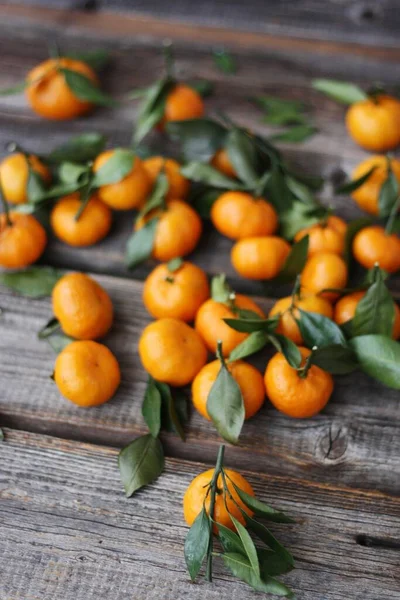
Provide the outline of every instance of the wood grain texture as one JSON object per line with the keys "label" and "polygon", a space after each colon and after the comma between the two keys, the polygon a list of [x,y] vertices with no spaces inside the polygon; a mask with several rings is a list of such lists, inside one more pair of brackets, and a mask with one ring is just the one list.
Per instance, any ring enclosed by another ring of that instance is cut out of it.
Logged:
{"label": "wood grain texture", "polygon": [[[6,440],[0,447],[2,467],[0,477],[1,518],[0,523],[0,554],[2,561],[2,576],[0,580],[0,596],[6,600],[91,600],[112,597],[116,600],[135,599],[191,600],[240,598],[244,600],[263,597],[228,575],[216,560],[214,584],[190,584],[184,567],[183,543],[187,530],[182,517],[182,497],[190,480],[205,468],[204,464],[168,459],[165,473],[153,484],[129,500],[123,498],[114,449],[59,440],[54,438],[6,430]],[[296,479],[245,472],[259,498],[288,512],[298,522],[289,526],[274,526],[273,530],[295,555],[297,568],[284,580],[295,589],[297,600],[371,600],[378,598],[393,600],[398,598],[399,581],[400,499],[376,493],[311,483]],[[236,465],[229,450],[226,454],[226,466]],[[360,545],[368,540],[382,546]]]}
{"label": "wood grain texture", "polygon": [[[115,323],[105,342],[117,356],[122,372],[122,383],[114,399],[103,406],[86,410],[75,406],[62,398],[50,376],[55,356],[48,343],[37,339],[37,332],[51,316],[50,299],[34,300],[19,297],[0,287],[0,306],[4,311],[0,320],[0,378],[3,390],[0,399],[0,424],[81,440],[120,446],[146,431],[141,412],[141,404],[146,383],[146,374],[140,363],[137,351],[138,338],[145,324],[150,321],[141,301],[142,283],[98,275],[98,280],[110,294],[115,308]],[[247,468],[256,457],[255,469],[272,473],[286,473],[318,481],[333,482],[364,488],[374,488],[394,493],[400,492],[400,408],[398,392],[385,388],[362,374],[354,374],[344,377],[337,377],[333,396],[323,413],[312,419],[296,420],[286,417],[274,409],[267,401],[256,417],[245,424],[239,446],[231,449],[231,454],[242,468]],[[213,462],[220,439],[211,424],[192,410],[185,444],[172,434],[165,435],[166,448],[169,455]],[[264,372],[271,350],[265,350],[253,362]],[[259,299],[260,304],[267,312],[272,304],[271,300]]]}

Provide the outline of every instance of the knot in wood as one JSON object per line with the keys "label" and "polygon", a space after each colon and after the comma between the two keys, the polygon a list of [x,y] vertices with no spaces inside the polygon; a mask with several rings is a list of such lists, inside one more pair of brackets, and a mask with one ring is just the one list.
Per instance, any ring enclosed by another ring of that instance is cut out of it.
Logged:
{"label": "knot in wood", "polygon": [[342,462],[344,461],[348,443],[348,433],[346,428],[338,424],[333,424],[324,429],[320,437],[317,442],[316,451],[316,456],[320,462],[327,464],[332,464]]}

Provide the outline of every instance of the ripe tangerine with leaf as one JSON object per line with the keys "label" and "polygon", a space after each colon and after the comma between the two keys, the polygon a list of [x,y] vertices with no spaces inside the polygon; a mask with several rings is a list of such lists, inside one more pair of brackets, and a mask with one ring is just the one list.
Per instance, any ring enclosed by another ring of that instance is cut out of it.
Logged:
{"label": "ripe tangerine with leaf", "polygon": [[38,65],[28,73],[27,80],[26,97],[33,111],[44,118],[54,120],[69,120],[88,113],[92,108],[94,104],[79,99],[71,90],[67,84],[64,75],[59,69],[64,68],[80,74],[90,80],[93,85],[98,86],[98,79],[96,74],[90,66],[82,61],[70,58],[61,57],[48,59]]}
{"label": "ripe tangerine with leaf", "polygon": [[288,242],[282,238],[275,236],[263,236],[259,237],[251,237],[239,240],[233,247],[231,253],[231,258],[232,264],[236,271],[242,276],[249,279],[260,280],[265,280],[272,279],[278,275],[282,268],[290,252],[290,246]]}
{"label": "ripe tangerine with leaf", "polygon": [[214,226],[221,234],[231,239],[237,240],[250,237],[263,236],[267,236],[273,234],[277,230],[278,224],[278,217],[274,208],[266,199],[259,197],[255,197],[248,193],[239,191],[228,191],[219,196],[213,204],[211,210],[211,219]]}
{"label": "ripe tangerine with leaf", "polygon": [[166,200],[168,201],[176,199],[184,200],[188,195],[190,183],[180,172],[181,165],[176,160],[169,158],[165,158],[161,156],[153,156],[143,161],[143,166],[153,186],[154,185],[158,176],[162,169],[163,169],[168,181],[168,190],[166,196]]}
{"label": "ripe tangerine with leaf", "polygon": [[22,153],[15,153],[5,158],[0,165],[0,177],[3,193],[6,201],[16,205],[28,202],[27,187],[29,175],[29,166],[38,175],[39,175],[45,184],[51,183],[51,174],[49,170],[37,156],[31,154],[27,157]]}
{"label": "ripe tangerine with leaf", "polygon": [[168,94],[166,99],[163,118],[160,124],[162,126],[166,123],[173,121],[177,121],[200,118],[204,113],[204,103],[202,98],[198,92],[189,86],[182,83],[177,83]]}
{"label": "ripe tangerine with leaf", "polygon": [[52,293],[52,303],[54,316],[59,320],[62,329],[67,335],[80,340],[94,340],[102,337],[110,330],[113,320],[113,306],[109,295],[99,283],[84,273],[69,273],[60,278],[54,287]]}
{"label": "ripe tangerine with leaf", "polygon": [[228,177],[232,178],[236,178],[237,175],[235,170],[230,159],[227,151],[223,148],[220,148],[215,154],[212,159],[210,163],[214,168],[222,173]]}
{"label": "ripe tangerine with leaf", "polygon": [[78,192],[62,197],[55,205],[51,211],[50,222],[54,234],[62,241],[71,246],[82,247],[94,245],[106,236],[111,228],[112,218],[111,211],[109,207],[101,201],[96,193],[92,194],[88,203],[81,215],[77,218],[79,209],[81,209],[82,203],[79,193]]}
{"label": "ripe tangerine with leaf", "polygon": [[[363,184],[353,191],[351,195],[360,208],[371,214],[375,215],[379,215],[379,195],[383,184],[387,178],[388,174],[388,160],[385,156],[379,155],[375,155],[366,159],[357,165],[352,174],[352,178],[355,180],[367,174],[373,168],[375,168],[368,178]],[[390,163],[393,173],[400,186],[400,161],[391,157]]]}
{"label": "ripe tangerine with leaf", "polygon": [[158,218],[155,233],[152,253],[152,257],[159,261],[166,262],[174,258],[181,257],[191,253],[195,248],[199,242],[202,230],[202,223],[200,218],[196,211],[188,204],[180,200],[172,200],[163,208],[157,209],[138,219],[135,224],[135,231],[139,230],[150,220],[154,218]]}
{"label": "ripe tangerine with leaf", "polygon": [[182,321],[172,318],[163,318],[148,325],[142,333],[139,342],[139,355],[144,368],[154,379],[178,387],[186,385],[192,382],[194,378],[207,361],[207,350],[198,332]]}
{"label": "ripe tangerine with leaf", "polygon": [[[339,299],[334,308],[334,320],[339,326],[349,321],[354,318],[358,304],[363,297],[365,296],[366,292],[361,290],[346,295]],[[400,310],[396,302],[394,302],[395,317],[393,326],[392,339],[399,339],[400,335]]]}
{"label": "ripe tangerine with leaf", "polygon": [[[106,205],[115,210],[128,210],[142,207],[147,197],[151,190],[152,182],[142,161],[138,156],[135,156],[131,171],[119,181],[99,187],[97,191],[98,196]],[[96,159],[93,165],[93,172],[96,173],[115,154],[115,150],[109,150],[100,154]]]}
{"label": "ripe tangerine with leaf", "polygon": [[347,229],[347,225],[345,221],[337,216],[331,215],[323,222],[301,229],[294,237],[295,242],[297,242],[307,235],[309,236],[308,257],[321,252],[331,252],[339,255],[343,254],[345,246],[345,238]]}
{"label": "ripe tangerine with leaf", "polygon": [[[217,524],[213,526],[215,533],[218,529],[218,523],[232,530],[236,529],[230,517],[230,514],[239,521],[242,525],[246,525],[245,519],[241,511],[251,517],[254,513],[244,503],[240,498],[233,484],[249,495],[254,497],[254,492],[250,483],[239,473],[230,469],[224,469],[226,476],[226,481],[228,492],[224,498],[222,475],[219,475],[217,481],[217,490],[214,509],[214,519]],[[209,469],[195,477],[189,485],[184,495],[183,502],[184,517],[187,524],[191,526],[204,507],[208,515],[210,510],[210,493],[208,493],[208,486],[212,479],[214,473],[214,469]]]}
{"label": "ripe tangerine with leaf", "polygon": [[394,148],[400,144],[400,101],[394,97],[384,94],[377,94],[366,99],[356,102],[350,106],[346,114],[346,127],[352,139],[364,149],[375,152],[385,152]]}
{"label": "ripe tangerine with leaf", "polygon": [[322,291],[330,288],[337,289],[341,289],[345,287],[348,279],[348,268],[343,258],[334,253],[324,252],[313,255],[308,259],[303,269],[301,277],[302,285],[306,291],[314,295],[318,295],[331,301],[335,300],[338,295],[334,292]]}
{"label": "ripe tangerine with leaf", "polygon": [[47,241],[46,231],[36,218],[31,215],[10,211],[8,221],[6,213],[0,214],[0,266],[8,268],[22,268],[32,264],[37,261],[44,251]]}
{"label": "ripe tangerine with leaf", "polygon": [[54,380],[61,394],[76,405],[86,408],[103,404],[113,397],[120,383],[121,377],[118,361],[109,349],[105,346],[96,342],[87,340],[73,342],[64,348],[55,361]]}
{"label": "ripe tangerine with leaf", "polygon": [[[264,377],[267,396],[275,407],[286,415],[296,418],[309,418],[319,413],[325,406],[329,400],[334,388],[332,376],[315,365],[311,365],[306,371],[298,370],[290,366],[283,354],[279,352],[272,357],[267,366]],[[311,353],[309,349],[301,347],[299,348],[302,358],[302,366],[305,367],[305,362]]]}
{"label": "ripe tangerine with leaf", "polygon": [[[227,363],[227,368],[239,386],[242,394],[245,411],[245,419],[249,419],[259,411],[263,404],[265,399],[265,389],[262,375],[255,367],[246,362],[241,360],[230,362]],[[193,405],[200,414],[207,419],[211,420],[207,410],[207,400],[211,389],[217,377],[221,367],[221,360],[214,360],[203,367],[194,380],[192,384],[192,397]]]}
{"label": "ripe tangerine with leaf", "polygon": [[352,248],[355,259],[366,269],[371,269],[376,264],[389,273],[396,273],[400,268],[400,240],[398,235],[387,233],[384,228],[378,225],[366,227],[359,231],[354,238]]}
{"label": "ripe tangerine with leaf", "polygon": [[159,265],[149,274],[145,281],[143,289],[143,302],[149,313],[155,318],[173,317],[186,322],[193,321],[200,306],[209,298],[210,292],[207,276],[202,269],[190,262],[184,262],[179,260],[177,268],[167,263]]}

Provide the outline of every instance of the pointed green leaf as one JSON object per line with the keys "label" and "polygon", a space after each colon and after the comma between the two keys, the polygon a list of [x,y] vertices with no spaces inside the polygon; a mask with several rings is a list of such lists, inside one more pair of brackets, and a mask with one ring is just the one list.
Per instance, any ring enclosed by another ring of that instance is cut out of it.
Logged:
{"label": "pointed green leaf", "polygon": [[68,53],[67,56],[86,63],[93,69],[96,71],[102,70],[110,61],[110,53],[106,50],[102,49],[92,50],[93,51],[82,52]]}
{"label": "pointed green leaf", "polygon": [[199,119],[192,119],[180,121],[169,122],[166,127],[166,131],[172,138],[180,143],[181,150],[186,161],[196,161],[207,162],[213,157],[216,152],[224,146],[227,133],[227,129],[217,122],[207,118],[201,118]]}
{"label": "pointed green leaf", "polygon": [[246,529],[234,516],[230,514],[230,517],[235,527],[240,538],[246,553],[247,558],[248,558],[253,570],[258,578],[260,575],[260,570],[257,553],[254,543]]}
{"label": "pointed green leaf", "polygon": [[341,344],[333,344],[317,348],[313,353],[311,359],[312,363],[327,372],[338,375],[351,373],[359,367],[354,353],[352,349]]}
{"label": "pointed green leaf", "polygon": [[334,321],[323,315],[318,313],[310,312],[299,309],[300,315],[300,319],[296,319],[303,339],[306,346],[310,348],[315,346],[320,347],[336,344],[346,346],[346,340],[339,326]]}
{"label": "pointed green leaf", "polygon": [[218,536],[222,546],[225,552],[235,552],[246,556],[246,552],[242,542],[238,534],[219,523],[217,523],[218,531]]}
{"label": "pointed green leaf", "polygon": [[385,336],[379,335],[364,335],[350,339],[349,344],[354,351],[361,368],[364,372],[389,387],[395,389],[400,389],[400,344],[397,342]]}
{"label": "pointed green leaf", "polygon": [[38,298],[51,295],[54,286],[63,275],[63,271],[50,267],[39,267],[34,266],[21,271],[6,273],[0,273],[0,283],[24,296],[34,298]]}
{"label": "pointed green leaf", "polygon": [[133,169],[135,159],[135,155],[132,150],[121,148],[117,148],[106,162],[94,173],[93,182],[93,187],[98,187],[119,182],[127,176]]}
{"label": "pointed green leaf", "polygon": [[162,445],[158,438],[154,438],[151,434],[147,434],[136,439],[119,452],[118,462],[121,478],[127,497],[131,496],[140,488],[154,481],[162,472],[164,468],[164,455]]}
{"label": "pointed green leaf", "polygon": [[229,361],[231,362],[237,360],[242,359],[251,355],[259,351],[267,345],[268,341],[268,337],[265,331],[256,331],[252,333],[235,348],[232,351],[229,356]]}
{"label": "pointed green leaf", "polygon": [[293,194],[286,181],[280,163],[278,163],[272,168],[271,175],[268,180],[266,186],[266,196],[272,203],[278,211],[279,213],[289,211],[292,207],[294,199]]}
{"label": "pointed green leaf", "polygon": [[184,262],[182,258],[178,257],[171,260],[167,263],[167,268],[170,273],[173,273],[177,271],[181,268],[184,263]]}
{"label": "pointed green leaf", "polygon": [[59,353],[71,343],[75,341],[74,339],[64,334],[56,333],[46,338],[46,340],[57,354]]}
{"label": "pointed green leaf", "polygon": [[149,87],[146,92],[138,113],[135,131],[133,137],[133,142],[135,146],[140,143],[143,139],[161,120],[164,114],[166,98],[168,94],[173,86],[173,82],[168,78],[162,78]]}
{"label": "pointed green leaf", "polygon": [[270,521],[278,523],[294,523],[295,521],[280,511],[278,511],[242,490],[234,483],[232,482],[235,489],[240,498],[245,505],[252,510],[255,515],[259,517],[262,517]]}
{"label": "pointed green leaf", "polygon": [[275,316],[267,319],[262,319],[259,317],[255,319],[237,319],[227,318],[223,319],[226,324],[233,329],[240,332],[246,333],[250,333],[258,331],[262,331],[268,333],[273,333],[278,325],[279,320],[279,316]]}
{"label": "pointed green leaf", "polygon": [[241,511],[245,519],[248,526],[259,538],[262,541],[273,550],[280,556],[289,564],[293,566],[294,564],[294,560],[292,555],[273,535],[265,526],[249,516],[245,511]]}
{"label": "pointed green leaf", "polygon": [[213,51],[214,62],[217,68],[222,72],[226,74],[235,74],[237,70],[236,62],[231,53],[224,49],[219,49]]}
{"label": "pointed green leaf", "polygon": [[315,134],[319,130],[314,126],[306,124],[301,124],[292,127],[289,129],[283,132],[275,134],[270,137],[271,140],[276,141],[291,143],[298,143],[302,142],[306,140]]}
{"label": "pointed green leaf", "polygon": [[358,178],[350,181],[340,186],[335,190],[335,194],[349,194],[351,193],[363,185],[370,177],[375,170],[376,170],[377,166],[373,166],[364,174]]}
{"label": "pointed green leaf", "polygon": [[143,217],[155,209],[163,206],[165,202],[166,197],[169,187],[169,182],[167,176],[162,170],[157,177],[151,193],[147,199],[145,204],[139,214],[139,217]]}
{"label": "pointed green leaf", "polygon": [[289,572],[293,570],[294,566],[287,563],[282,557],[271,550],[264,548],[258,548],[257,551],[259,560],[261,576],[262,579],[266,579],[271,576],[277,576]]}
{"label": "pointed green leaf", "polygon": [[167,420],[168,424],[167,429],[171,429],[176,432],[183,441],[185,441],[185,433],[177,411],[175,406],[175,402],[171,392],[170,386],[164,383],[156,382],[158,388],[161,393],[161,397],[164,404],[164,416],[165,414],[164,421]]}
{"label": "pointed green leaf", "polygon": [[294,342],[289,338],[281,334],[274,333],[274,334],[268,336],[269,341],[273,344],[277,351],[282,353],[290,366],[296,369],[301,366],[302,358],[301,354],[298,348]]}
{"label": "pointed green leaf", "polygon": [[309,237],[310,236],[306,235],[293,245],[289,254],[281,270],[278,275],[277,279],[282,282],[293,281],[302,271],[306,263],[308,255]]}
{"label": "pointed green leaf", "polygon": [[211,534],[210,520],[204,507],[196,518],[189,531],[185,539],[184,554],[187,567],[192,581],[194,581],[200,570],[208,550]]}
{"label": "pointed green leaf", "polygon": [[235,190],[244,189],[244,185],[236,180],[226,176],[210,165],[198,161],[194,161],[189,163],[180,169],[181,174],[188,179],[197,182],[203,183],[213,187],[231,190]]}
{"label": "pointed green leaf", "polygon": [[291,590],[285,585],[272,577],[269,577],[261,579],[255,574],[249,561],[246,557],[241,554],[233,552],[227,552],[222,555],[225,565],[229,568],[233,575],[244,581],[254,589],[258,591],[279,596],[293,597]]}
{"label": "pointed green leaf", "polygon": [[354,84],[335,80],[325,79],[314,79],[312,82],[312,87],[339,102],[349,105],[367,99],[368,96],[361,88]]}
{"label": "pointed green leaf", "polygon": [[395,305],[392,297],[381,277],[372,284],[358,303],[356,309],[352,322],[352,337],[356,336],[372,334],[379,334],[391,337],[395,318]]}
{"label": "pointed green leaf", "polygon": [[69,161],[72,162],[86,162],[95,159],[104,149],[106,141],[106,137],[104,135],[96,133],[85,133],[71,138],[65,143],[51,151],[46,157],[48,161],[57,163]]}
{"label": "pointed green leaf", "polygon": [[54,317],[52,317],[47,323],[38,333],[38,338],[40,339],[44,339],[51,335],[56,331],[61,328],[61,327],[60,323],[58,319]]}
{"label": "pointed green leaf", "polygon": [[129,239],[127,244],[126,251],[125,261],[129,269],[135,268],[136,266],[150,257],[153,249],[155,234],[159,218],[155,217],[147,222],[142,228],[134,232]]}
{"label": "pointed green leaf", "polygon": [[245,413],[243,397],[239,386],[223,363],[217,377],[211,388],[207,401],[207,411],[215,426],[219,434],[225,439],[233,444],[237,443],[244,421]]}
{"label": "pointed green leaf", "polygon": [[32,204],[36,204],[42,201],[46,194],[46,189],[43,180],[39,174],[35,170],[34,171],[28,161],[29,175],[28,174],[27,188],[27,192],[28,202]]}
{"label": "pointed green leaf", "polygon": [[161,394],[154,379],[149,375],[142,405],[142,415],[153,437],[157,437],[161,427],[161,403],[162,401]]}
{"label": "pointed green leaf", "polygon": [[214,301],[226,304],[231,300],[234,300],[234,293],[228,282],[226,280],[226,274],[219,274],[221,275],[214,276],[211,281],[211,297]]}
{"label": "pointed green leaf", "polygon": [[64,75],[66,84],[74,95],[80,100],[92,103],[97,105],[111,107],[116,106],[117,102],[112,98],[103,92],[87,77],[76,71],[64,68],[59,68],[59,71]]}
{"label": "pointed green leaf", "polygon": [[378,203],[379,207],[379,217],[387,217],[391,213],[392,209],[396,202],[399,196],[399,186],[398,181],[390,165],[390,160],[388,160],[388,168],[387,177],[383,183],[380,190]]}
{"label": "pointed green leaf", "polygon": [[320,217],[317,212],[308,205],[296,200],[288,210],[281,212],[279,216],[280,224],[280,230],[281,234],[285,239],[292,240],[300,230],[313,225],[320,221]]}
{"label": "pointed green leaf", "polygon": [[239,179],[251,188],[254,188],[258,180],[257,165],[257,157],[256,146],[249,136],[242,130],[234,127],[228,134],[225,145],[230,161]]}
{"label": "pointed green leaf", "polygon": [[89,166],[67,161],[61,163],[58,169],[58,176],[61,182],[67,184],[77,184],[82,178],[82,176],[89,176]]}

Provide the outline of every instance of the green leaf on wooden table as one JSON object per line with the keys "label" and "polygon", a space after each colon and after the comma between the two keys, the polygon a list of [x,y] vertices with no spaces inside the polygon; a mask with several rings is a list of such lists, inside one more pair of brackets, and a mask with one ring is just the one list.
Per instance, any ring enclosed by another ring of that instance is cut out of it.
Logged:
{"label": "green leaf on wooden table", "polygon": [[71,138],[66,142],[53,150],[46,156],[46,160],[57,163],[62,162],[86,162],[94,159],[103,151],[106,142],[106,138],[104,135],[97,133],[85,133]]}
{"label": "green leaf on wooden table", "polygon": [[241,510],[243,516],[247,524],[248,528],[256,534],[259,538],[262,541],[281,557],[289,564],[292,566],[294,565],[294,559],[292,555],[273,535],[265,526],[249,516],[245,511]]}
{"label": "green leaf on wooden table", "polygon": [[320,219],[319,213],[316,208],[312,208],[308,205],[296,200],[288,210],[281,212],[279,216],[280,226],[280,232],[285,239],[292,240],[300,230],[318,223]]}
{"label": "green leaf on wooden table", "polygon": [[202,510],[196,518],[191,527],[185,539],[184,551],[185,561],[192,581],[194,581],[200,570],[208,550],[210,541],[211,534],[210,520],[203,505]]}
{"label": "green leaf on wooden table", "polygon": [[258,316],[258,318],[242,318],[237,319],[227,318],[223,319],[226,324],[233,329],[240,332],[245,333],[250,333],[257,332],[261,331],[267,333],[273,333],[278,325],[279,319],[279,315],[264,319],[263,319]]}
{"label": "green leaf on wooden table", "polygon": [[260,569],[258,559],[257,551],[253,541],[251,537],[245,527],[230,513],[230,517],[234,525],[243,545],[246,555],[251,565],[253,570],[257,577],[260,577]]}
{"label": "green leaf on wooden table", "polygon": [[215,426],[219,434],[226,440],[234,444],[237,443],[244,421],[245,413],[243,397],[239,386],[229,371],[223,359],[221,357],[221,367],[216,379],[212,386],[207,399],[207,411]]}
{"label": "green leaf on wooden table", "polygon": [[44,267],[34,266],[21,271],[6,273],[0,273],[0,283],[24,296],[34,298],[39,298],[45,296],[50,296],[54,286],[64,273],[61,271],[52,267]]}
{"label": "green leaf on wooden table", "polygon": [[172,395],[170,386],[164,383],[157,381],[156,383],[157,387],[160,392],[163,406],[162,415],[162,422],[164,427],[169,431],[175,431],[184,442],[185,440],[185,434],[181,420],[175,405],[174,399]]}
{"label": "green leaf on wooden table", "polygon": [[46,340],[57,354],[59,353],[71,343],[75,341],[74,339],[64,334],[55,333],[46,338]]}
{"label": "green leaf on wooden table", "polygon": [[227,129],[219,123],[207,118],[199,118],[180,121],[174,121],[167,123],[166,130],[172,139],[179,142],[185,160],[207,162],[213,157],[216,152],[224,146],[225,141],[227,134]]}
{"label": "green leaf on wooden table", "polygon": [[162,400],[160,390],[158,389],[157,382],[150,376],[149,376],[142,404],[142,414],[152,436],[157,437],[160,431],[161,425],[161,406]]}
{"label": "green leaf on wooden table", "polygon": [[226,274],[221,274],[213,277],[211,281],[211,297],[214,301],[222,303],[227,304],[234,301],[235,294],[226,279]]}
{"label": "green leaf on wooden table", "polygon": [[273,335],[268,335],[268,340],[273,344],[277,351],[282,353],[287,361],[291,367],[296,369],[300,368],[302,360],[301,354],[296,344],[289,338],[281,334],[274,333]]}
{"label": "green leaf on wooden table", "polygon": [[110,52],[104,49],[99,49],[85,52],[68,52],[65,56],[84,62],[96,71],[102,70],[110,61]]}
{"label": "green leaf on wooden table", "polygon": [[219,523],[216,523],[218,530],[218,537],[225,552],[236,552],[245,556],[246,556],[246,552],[242,542],[238,534]]}
{"label": "green leaf on wooden table", "polygon": [[29,172],[27,184],[27,192],[28,202],[32,204],[36,204],[40,202],[46,194],[46,188],[43,180],[39,174],[34,170],[33,170],[28,160],[28,166]]}
{"label": "green leaf on wooden table", "polygon": [[143,139],[161,120],[164,114],[166,100],[167,96],[174,84],[170,78],[166,77],[157,81],[147,89],[144,95],[143,100],[139,108],[133,139],[134,146],[138,145]]}
{"label": "green leaf on wooden table", "polygon": [[268,505],[254,497],[248,494],[239,488],[234,482],[230,480],[233,485],[235,490],[242,501],[248,508],[252,510],[255,515],[259,517],[262,517],[270,521],[278,523],[294,523],[295,521],[286,515],[282,512],[274,509]]}
{"label": "green leaf on wooden table", "polygon": [[255,102],[267,113],[263,118],[263,122],[273,125],[284,126],[282,125],[299,124],[304,124],[306,120],[304,113],[305,109],[305,104],[299,101],[290,100],[264,95],[262,95],[254,98]]}
{"label": "green leaf on wooden table", "polygon": [[25,90],[29,83],[28,81],[24,81],[24,82],[19,83],[14,86],[1,90],[0,91],[0,96],[4,96],[13,95],[19,94]]}
{"label": "green leaf on wooden table", "polygon": [[67,184],[77,184],[81,180],[83,176],[89,176],[90,167],[88,165],[84,165],[77,163],[67,161],[61,163],[58,169],[58,176],[61,182]]}
{"label": "green leaf on wooden table", "polygon": [[242,129],[234,128],[228,133],[225,145],[225,149],[227,152],[231,163],[239,179],[250,187],[254,187],[259,179],[257,171],[257,153],[255,144],[247,134]]}
{"label": "green leaf on wooden table", "polygon": [[293,245],[289,254],[282,268],[277,277],[278,281],[285,282],[293,281],[302,271],[307,261],[309,241],[309,236],[306,235]]}
{"label": "green leaf on wooden table", "polygon": [[395,305],[392,297],[381,276],[379,275],[377,280],[372,284],[358,303],[351,323],[352,337],[356,336],[372,334],[380,334],[391,338],[395,317]]}
{"label": "green leaf on wooden table", "polygon": [[46,325],[39,330],[38,334],[37,334],[39,339],[44,339],[51,335],[56,331],[58,331],[61,327],[59,320],[55,317],[52,317],[46,324]]}
{"label": "green leaf on wooden table", "polygon": [[349,105],[367,99],[368,95],[358,86],[351,83],[341,81],[326,79],[314,79],[312,82],[312,87],[339,102]]}
{"label": "green leaf on wooden table", "polygon": [[388,159],[387,177],[383,183],[380,189],[378,202],[379,208],[379,217],[387,217],[391,212],[399,196],[399,184],[397,179],[392,170],[390,160]]}
{"label": "green leaf on wooden table", "polygon": [[372,166],[368,171],[358,178],[343,184],[335,189],[335,194],[348,194],[356,190],[364,184],[370,177],[375,170],[376,170],[377,166]]}
{"label": "green leaf on wooden table", "polygon": [[197,182],[203,183],[213,187],[224,189],[235,190],[245,189],[245,186],[241,183],[223,174],[210,165],[198,161],[194,161],[189,163],[180,169],[181,174],[188,179]]}
{"label": "green leaf on wooden table", "polygon": [[305,345],[311,348],[315,346],[322,347],[337,344],[346,346],[346,340],[340,327],[331,319],[321,314],[305,311],[299,308],[300,318],[296,320],[300,330]]}
{"label": "green leaf on wooden table", "polygon": [[58,70],[63,74],[67,85],[73,94],[75,96],[80,100],[92,103],[97,105],[111,107],[116,106],[117,102],[112,98],[100,90],[90,79],[78,72],[68,69],[60,67]]}
{"label": "green leaf on wooden table", "polygon": [[287,130],[280,133],[275,134],[270,137],[271,140],[276,141],[292,143],[299,143],[305,141],[315,134],[318,130],[315,126],[306,124],[294,126]]}
{"label": "green leaf on wooden table", "polygon": [[229,568],[233,575],[244,581],[254,589],[258,591],[279,596],[293,597],[292,591],[285,585],[272,577],[267,577],[262,579],[256,575],[247,557],[242,554],[234,552],[225,552],[222,556],[225,565]]}
{"label": "green leaf on wooden table", "polygon": [[127,176],[133,169],[135,159],[135,155],[133,151],[129,149],[117,148],[106,162],[94,173],[93,182],[93,187],[98,187],[119,182]]}
{"label": "green leaf on wooden table", "polygon": [[354,239],[358,232],[364,228],[372,224],[372,219],[367,217],[361,217],[363,218],[356,219],[352,221],[347,224],[347,228],[345,236],[345,241],[344,258],[347,264],[351,263],[352,257],[352,247]]}
{"label": "green leaf on wooden table", "polygon": [[358,363],[352,349],[341,344],[333,344],[321,347],[320,347],[313,351],[311,359],[311,363],[332,374],[336,375],[347,374],[352,372],[358,368]]}
{"label": "green leaf on wooden table", "polygon": [[267,345],[268,341],[268,337],[266,332],[262,331],[253,332],[235,348],[232,351],[229,356],[229,361],[233,361],[245,358],[259,351]]}
{"label": "green leaf on wooden table", "polygon": [[367,374],[389,387],[396,389],[400,389],[400,344],[397,342],[385,336],[375,335],[363,335],[349,340],[349,344],[354,351],[361,369]]}
{"label": "green leaf on wooden table", "polygon": [[197,92],[203,97],[208,97],[213,94],[214,90],[214,82],[207,80],[193,80],[185,83]]}
{"label": "green leaf on wooden table", "polygon": [[138,217],[143,217],[149,213],[153,210],[161,207],[164,205],[166,197],[169,187],[169,182],[167,177],[165,173],[161,170],[157,177],[150,195],[148,197],[144,206],[139,213]]}
{"label": "green leaf on wooden table", "polygon": [[224,49],[218,49],[213,51],[213,56],[214,62],[217,68],[222,72],[226,74],[235,74],[237,71],[237,65],[235,60],[231,53]]}
{"label": "green leaf on wooden table", "polygon": [[118,462],[121,478],[127,498],[131,496],[139,489],[155,480],[162,472],[164,468],[164,454],[162,444],[158,438],[154,438],[151,434],[147,434],[136,439],[120,451],[118,458]]}
{"label": "green leaf on wooden table", "polygon": [[156,217],[147,222],[142,228],[134,232],[130,237],[127,244],[126,249],[125,262],[128,268],[132,269],[150,257],[152,253],[157,224],[160,218]]}
{"label": "green leaf on wooden table", "polygon": [[258,548],[257,552],[259,560],[261,577],[263,579],[267,579],[268,577],[281,575],[290,572],[294,567],[293,565],[289,565],[284,559],[273,551],[269,549],[263,548]]}

